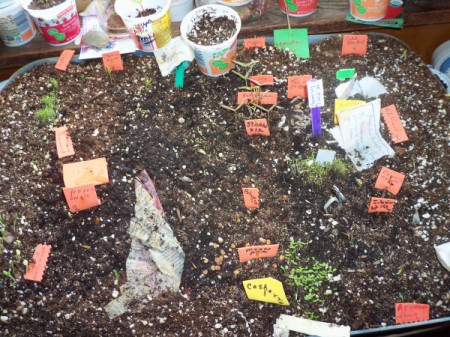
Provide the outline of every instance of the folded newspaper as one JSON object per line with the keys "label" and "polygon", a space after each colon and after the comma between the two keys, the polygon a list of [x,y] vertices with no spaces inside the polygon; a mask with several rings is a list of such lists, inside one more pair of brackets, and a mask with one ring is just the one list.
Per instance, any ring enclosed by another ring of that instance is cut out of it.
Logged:
{"label": "folded newspaper", "polygon": [[181,280],[185,255],[170,226],[164,218],[161,210],[157,208],[158,202],[157,195],[151,194],[146,182],[150,179],[144,170],[135,182],[135,191],[136,195],[135,216],[131,220],[128,232],[132,239],[131,250],[126,262],[127,282],[121,288],[121,296],[107,304],[105,308],[110,320],[128,311],[139,312],[144,305],[143,300],[149,297],[154,298],[162,293],[170,291],[174,292],[178,291]]}

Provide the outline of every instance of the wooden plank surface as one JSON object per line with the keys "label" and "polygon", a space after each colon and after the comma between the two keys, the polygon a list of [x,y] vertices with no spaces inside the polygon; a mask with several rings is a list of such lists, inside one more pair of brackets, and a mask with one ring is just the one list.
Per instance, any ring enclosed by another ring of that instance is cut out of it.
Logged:
{"label": "wooden plank surface", "polygon": [[[405,1],[405,28],[400,30],[390,29],[380,29],[380,27],[358,24],[346,21],[345,17],[348,10],[348,0],[321,0],[315,13],[308,16],[299,18],[290,17],[291,27],[307,27],[310,34],[337,33],[355,31],[376,31],[391,34],[402,39],[423,56],[427,63],[430,54],[436,46],[445,41],[450,39],[450,0],[429,1],[423,0],[413,0]],[[73,44],[60,47],[54,47],[47,44],[40,33],[38,32],[35,38],[26,45],[19,47],[12,47],[0,46],[0,80],[7,78],[11,71],[35,60],[47,57],[58,56],[63,49],[74,49],[78,51],[80,47]],[[270,7],[266,10],[260,19],[243,25],[239,37],[242,38],[261,35],[270,36],[273,30],[287,27],[286,15],[279,9],[278,0],[272,0]],[[174,35],[179,35],[179,23],[173,23],[173,29]],[[413,34],[420,34],[417,38]],[[429,50],[426,48],[434,48]]]}

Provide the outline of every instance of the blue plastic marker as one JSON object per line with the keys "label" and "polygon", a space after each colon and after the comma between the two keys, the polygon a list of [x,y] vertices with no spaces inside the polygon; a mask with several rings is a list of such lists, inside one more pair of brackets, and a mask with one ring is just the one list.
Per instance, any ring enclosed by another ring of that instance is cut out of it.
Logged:
{"label": "blue plastic marker", "polygon": [[175,71],[175,87],[179,88],[183,88],[184,84],[184,72],[187,67],[190,63],[191,62],[185,61],[184,61],[178,65]]}
{"label": "blue plastic marker", "polygon": [[311,107],[311,111],[312,131],[312,135],[315,136],[320,136],[322,135],[321,124],[321,115],[320,107],[313,107],[312,109]]}

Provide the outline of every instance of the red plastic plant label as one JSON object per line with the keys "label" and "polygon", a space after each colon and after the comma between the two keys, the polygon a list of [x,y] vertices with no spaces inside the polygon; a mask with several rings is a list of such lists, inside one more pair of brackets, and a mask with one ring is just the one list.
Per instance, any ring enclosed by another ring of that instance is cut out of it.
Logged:
{"label": "red plastic plant label", "polygon": [[392,139],[395,144],[403,142],[408,140],[407,135],[394,104],[388,106],[381,109],[381,113],[389,131],[391,135]]}
{"label": "red plastic plant label", "polygon": [[30,262],[28,268],[24,277],[27,280],[41,282],[42,280],[45,269],[48,259],[51,248],[51,245],[47,245],[39,244],[36,248],[32,258],[32,262]]}
{"label": "red plastic plant label", "polygon": [[248,49],[251,48],[263,48],[266,46],[265,37],[254,37],[256,38],[252,38],[244,39],[244,48]]}
{"label": "red plastic plant label", "polygon": [[264,119],[258,119],[246,120],[244,121],[245,125],[245,128],[248,135],[255,135],[270,136],[270,133],[268,125],[267,119],[263,118]]}
{"label": "red plastic plant label", "polygon": [[257,188],[242,188],[244,200],[245,207],[250,209],[253,208],[259,208],[259,189]]}
{"label": "red plastic plant label", "polygon": [[66,187],[62,189],[64,194],[70,210],[72,213],[88,209],[92,207],[99,206],[101,202],[96,193],[95,186],[92,184],[88,184],[90,185],[79,186],[68,188]]}
{"label": "red plastic plant label", "polygon": [[251,101],[257,103],[255,104],[272,105],[277,103],[278,93],[274,92],[256,92],[246,91],[244,92],[238,92],[238,97],[237,104],[239,105],[242,103],[247,103]]}
{"label": "red plastic plant label", "polygon": [[104,184],[109,182],[109,179],[107,167],[107,163],[105,158],[99,158],[97,159],[65,164],[63,166],[63,179],[66,187],[73,187],[87,185],[91,184],[96,185]]}
{"label": "red plastic plant label", "polygon": [[382,167],[378,177],[375,184],[375,188],[388,191],[394,195],[397,195],[402,185],[405,178],[405,175],[385,167]]}
{"label": "red plastic plant label", "polygon": [[255,259],[262,258],[274,257],[278,253],[279,245],[280,244],[276,244],[272,245],[265,245],[253,246],[238,248],[239,259],[241,263]]}
{"label": "red plastic plant label", "polygon": [[307,90],[307,82],[312,79],[312,75],[297,75],[295,76],[289,76],[288,79],[288,90],[287,97],[289,98],[300,97],[305,99],[308,97]]}
{"label": "red plastic plant label", "polygon": [[389,213],[393,211],[396,200],[394,199],[372,197],[370,201],[369,209],[368,211],[369,213],[380,212],[385,212]]}
{"label": "red plastic plant label", "polygon": [[344,35],[343,37],[342,50],[341,54],[342,56],[349,55],[365,55],[367,51],[368,36],[366,35]]}
{"label": "red plastic plant label", "polygon": [[273,75],[254,75],[256,76],[252,76],[249,78],[252,86],[268,86],[266,85],[273,86],[274,84],[274,82]]}
{"label": "red plastic plant label", "polygon": [[108,68],[112,71],[120,71],[124,70],[122,59],[119,51],[112,51],[114,52],[103,53],[102,56],[104,66],[105,70]]}
{"label": "red plastic plant label", "polygon": [[75,53],[75,50],[64,50],[61,54],[55,66],[55,68],[59,70],[66,71],[71,60]]}
{"label": "red plastic plant label", "polygon": [[61,126],[63,127],[55,128],[55,136],[57,152],[58,158],[62,158],[74,155],[75,153],[73,146],[73,144],[69,134],[68,129],[66,126]]}
{"label": "red plastic plant label", "polygon": [[429,313],[430,305],[426,304],[414,303],[395,303],[396,319],[396,324],[410,323],[429,320]]}

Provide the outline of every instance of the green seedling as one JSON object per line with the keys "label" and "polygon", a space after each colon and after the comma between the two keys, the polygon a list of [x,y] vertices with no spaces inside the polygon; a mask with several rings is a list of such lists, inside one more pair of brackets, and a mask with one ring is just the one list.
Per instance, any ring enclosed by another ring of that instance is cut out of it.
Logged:
{"label": "green seedling", "polygon": [[144,80],[145,86],[147,89],[151,86],[152,82],[152,79],[147,77],[146,76]]}
{"label": "green seedling", "polygon": [[407,51],[408,53],[407,49],[404,49],[402,55],[401,54],[401,58],[404,62],[407,58]]}
{"label": "green seedling", "polygon": [[112,71],[110,67],[106,66],[105,69],[109,77],[111,85],[113,82],[112,75]]}
{"label": "green seedling", "polygon": [[119,272],[115,269],[112,270],[112,271],[114,275],[115,280],[118,281],[119,281],[120,277],[120,276]]}
{"label": "green seedling", "polygon": [[27,273],[28,271],[29,265],[29,261],[27,259],[23,259],[22,263],[25,267]]}
{"label": "green seedling", "polygon": [[10,284],[13,286],[15,285],[17,281],[16,282],[16,278],[12,275],[10,271],[3,270],[2,273],[4,276],[10,279],[12,283]]}
{"label": "green seedling", "polygon": [[[232,60],[232,62],[242,67],[247,69],[245,73],[246,74],[243,74],[235,70],[232,70],[233,73],[243,79],[246,83],[247,86],[248,84],[248,80],[253,70],[253,67],[259,62],[257,61],[252,61],[248,63],[243,63],[236,60]],[[255,83],[258,85],[259,85],[259,83]]]}
{"label": "green seedling", "polygon": [[54,123],[57,119],[56,110],[57,101],[58,87],[58,83],[56,79],[50,77],[49,81],[52,87],[52,92],[48,95],[44,96],[41,100],[42,108],[36,111],[34,115],[39,124],[46,125],[50,125]]}

